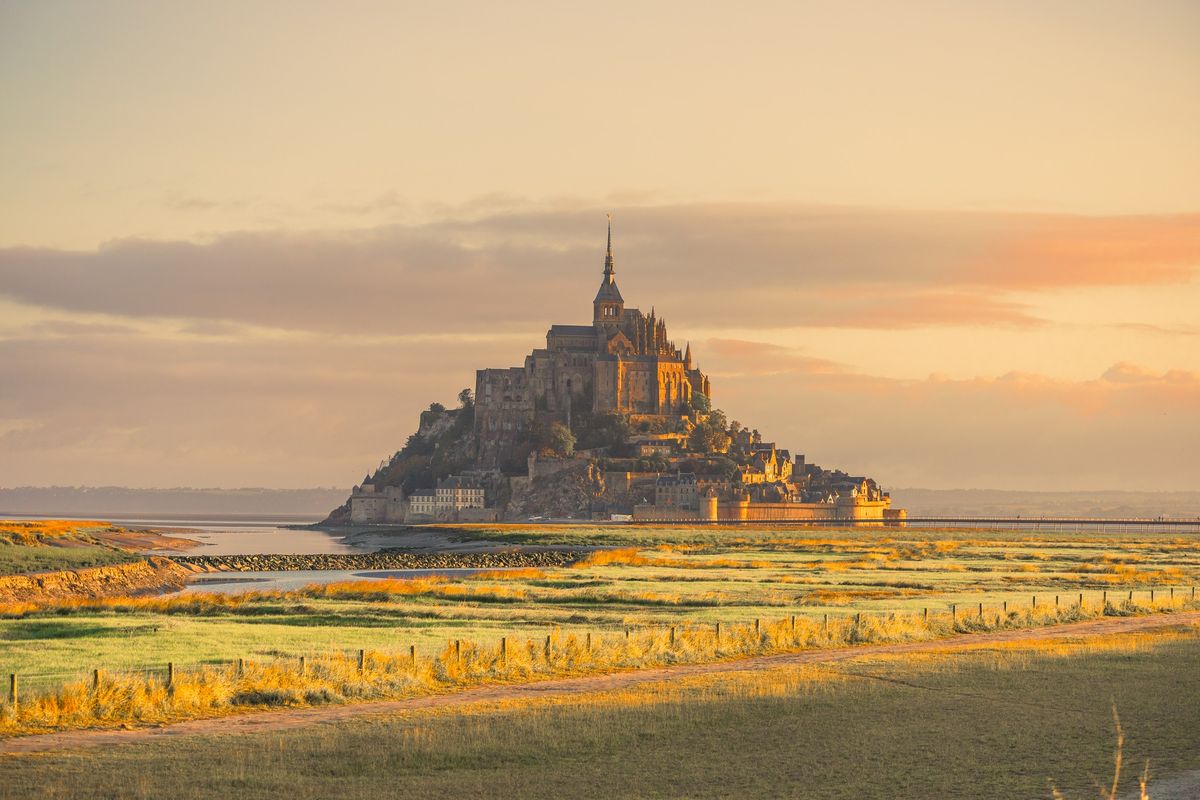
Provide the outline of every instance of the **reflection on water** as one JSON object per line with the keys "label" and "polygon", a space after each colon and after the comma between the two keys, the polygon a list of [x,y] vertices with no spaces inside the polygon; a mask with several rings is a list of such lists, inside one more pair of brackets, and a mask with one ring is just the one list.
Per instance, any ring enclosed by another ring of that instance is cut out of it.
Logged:
{"label": "reflection on water", "polygon": [[200,546],[188,551],[187,555],[306,554],[330,554],[360,552],[368,551],[343,544],[341,537],[321,531],[304,529],[289,529],[276,524],[257,522],[232,523],[222,522],[190,525],[186,528],[163,529],[164,533],[180,536],[199,542]]}
{"label": "reflection on water", "polygon": [[205,573],[195,576],[181,592],[185,594],[197,592],[231,594],[237,594],[254,591],[291,591],[315,584],[325,584],[343,581],[425,577],[431,576],[460,577],[494,569],[415,569],[411,570],[313,570]]}

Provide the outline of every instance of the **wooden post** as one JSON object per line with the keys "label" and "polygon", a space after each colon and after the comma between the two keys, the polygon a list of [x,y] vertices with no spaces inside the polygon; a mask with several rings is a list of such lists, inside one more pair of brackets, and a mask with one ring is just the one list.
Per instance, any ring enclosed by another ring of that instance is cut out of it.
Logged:
{"label": "wooden post", "polygon": [[717,644],[719,645],[721,641],[721,624],[719,621],[715,623],[715,635]]}
{"label": "wooden post", "polygon": [[1133,592],[1131,589],[1128,593],[1128,602],[1132,603],[1133,597]]}
{"label": "wooden post", "polygon": [[756,617],[754,625],[754,629],[757,636],[760,630],[760,619]]}
{"label": "wooden post", "polygon": [[1169,593],[1170,591],[1169,598],[1169,599],[1173,600],[1174,594],[1174,588],[1170,586]]}
{"label": "wooden post", "polygon": [[1103,606],[1107,607],[1107,590],[1104,590],[1102,594],[1102,602]]}
{"label": "wooden post", "polygon": [[359,674],[363,673],[365,669],[365,650],[361,648],[358,652],[357,665],[357,670]]}
{"label": "wooden post", "polygon": [[173,688],[175,674],[173,662],[168,662],[167,667],[167,688]]}
{"label": "wooden post", "polygon": [[592,649],[592,635],[589,630],[586,635],[586,650],[589,654]]}
{"label": "wooden post", "polygon": [[952,622],[956,624],[956,604],[951,604]]}
{"label": "wooden post", "polygon": [[675,626],[671,626],[670,631],[669,639],[669,643],[672,648],[675,646],[676,636],[676,630]]}
{"label": "wooden post", "polygon": [[796,631],[796,616],[791,614],[790,624],[791,622],[791,631],[794,637]]}
{"label": "wooden post", "polygon": [[983,605],[981,601],[978,605],[978,615],[980,619],[981,621],[983,617]]}
{"label": "wooden post", "polygon": [[240,677],[244,676],[245,672],[245,663],[243,658],[239,658],[237,661],[237,676]]}
{"label": "wooden post", "polygon": [[460,667],[462,663],[461,644],[461,640],[455,640],[454,646],[455,648],[455,655],[457,663]]}
{"label": "wooden post", "polygon": [[9,701],[11,705],[16,706],[18,701],[18,679],[17,674],[10,674],[9,689]]}
{"label": "wooden post", "polygon": [[1059,595],[1055,595],[1055,607],[1058,608],[1059,606]]}
{"label": "wooden post", "polygon": [[827,633],[828,629],[828,613],[825,613],[823,617],[823,628]]}
{"label": "wooden post", "polygon": [[410,662],[411,666],[415,669],[417,661],[416,655],[415,644],[410,644]]}
{"label": "wooden post", "polygon": [[1032,599],[1032,608],[1036,609],[1037,605],[1037,597],[1035,594]]}
{"label": "wooden post", "polygon": [[1084,605],[1084,600],[1083,593],[1079,593],[1079,602],[1078,604],[1080,609],[1082,609]]}
{"label": "wooden post", "polygon": [[628,641],[630,638],[630,630],[627,626],[627,628],[625,628],[625,639]]}
{"label": "wooden post", "polygon": [[855,623],[856,627],[860,626],[861,624],[861,612],[857,612],[855,618]]}
{"label": "wooden post", "polygon": [[299,665],[300,673],[303,677],[306,673],[306,656],[300,656],[299,661]]}
{"label": "wooden post", "polygon": [[500,647],[500,661],[502,666],[506,665],[507,653],[507,641],[506,637],[502,637]]}
{"label": "wooden post", "polygon": [[99,669],[93,669],[93,680],[92,685],[93,691],[98,691],[100,683],[100,674],[101,674]]}
{"label": "wooden post", "polygon": [[547,635],[544,646],[544,655],[548,663],[551,658],[551,636]]}
{"label": "wooden post", "polygon": [[1007,616],[1007,600],[1004,600],[1002,605],[1003,611],[1004,616]]}
{"label": "wooden post", "polygon": [[1154,602],[1155,594],[1155,590],[1151,588],[1150,593],[1150,602],[1152,603]]}

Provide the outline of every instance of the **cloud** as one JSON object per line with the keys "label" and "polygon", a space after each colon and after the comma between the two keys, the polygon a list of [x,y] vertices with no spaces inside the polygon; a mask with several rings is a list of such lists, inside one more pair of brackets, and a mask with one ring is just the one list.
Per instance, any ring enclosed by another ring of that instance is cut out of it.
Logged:
{"label": "cloud", "polygon": [[[1029,327],[1045,323],[1022,303],[1004,295],[1007,291],[1101,285],[1132,285],[1192,280],[1200,263],[1200,216],[1092,218],[896,211],[759,204],[703,205],[646,206],[618,210],[616,238],[618,277],[630,305],[659,301],[673,321],[691,326],[896,328],[991,325]],[[20,302],[76,312],[218,321],[322,332],[408,334],[444,329],[448,319],[457,331],[535,330],[549,323],[545,308],[553,306],[566,322],[586,318],[602,261],[603,219],[598,209],[570,207],[502,212],[503,199],[490,199],[482,215],[347,231],[234,233],[204,243],[122,240],[88,253],[29,248],[0,249],[0,292]]]}

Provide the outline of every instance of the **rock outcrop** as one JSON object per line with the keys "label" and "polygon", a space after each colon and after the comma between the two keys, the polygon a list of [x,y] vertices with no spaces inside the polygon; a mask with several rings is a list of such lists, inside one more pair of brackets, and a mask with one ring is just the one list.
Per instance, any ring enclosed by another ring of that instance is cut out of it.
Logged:
{"label": "rock outcrop", "polygon": [[175,560],[199,571],[286,571],[307,570],[452,569],[459,568],[482,569],[526,567],[559,567],[571,564],[585,556],[583,552],[559,550],[519,550],[492,552],[462,552],[422,553],[383,550],[375,553],[227,555],[181,556]]}

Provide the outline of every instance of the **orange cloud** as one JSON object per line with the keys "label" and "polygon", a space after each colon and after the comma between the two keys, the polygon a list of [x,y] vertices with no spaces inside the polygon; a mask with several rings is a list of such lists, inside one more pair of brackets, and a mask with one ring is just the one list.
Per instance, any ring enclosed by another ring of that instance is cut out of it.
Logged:
{"label": "orange cloud", "polygon": [[1104,286],[1182,283],[1191,280],[1200,268],[1200,214],[1114,217],[1074,217],[1026,218],[1026,230],[1015,230],[983,258],[983,267],[973,279],[982,284],[1007,288],[1038,288],[1076,286]]}

